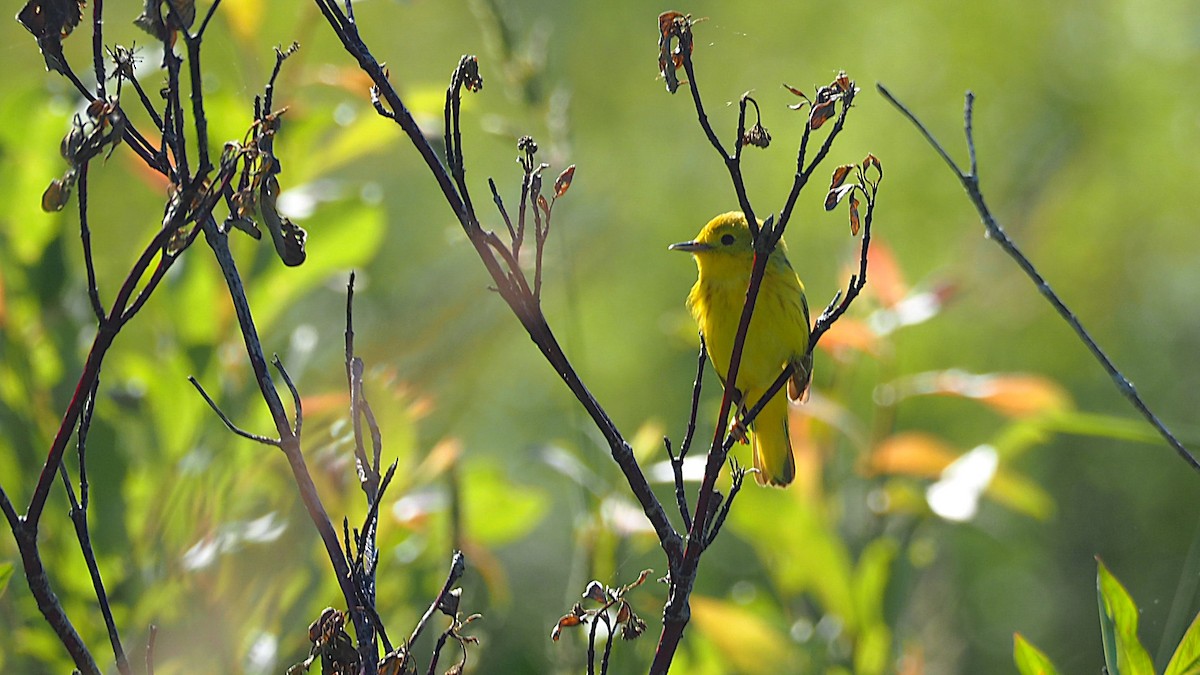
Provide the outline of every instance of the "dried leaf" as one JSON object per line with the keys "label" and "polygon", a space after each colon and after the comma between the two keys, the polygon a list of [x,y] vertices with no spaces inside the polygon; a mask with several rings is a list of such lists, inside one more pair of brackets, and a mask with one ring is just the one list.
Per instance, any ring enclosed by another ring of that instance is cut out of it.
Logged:
{"label": "dried leaf", "polygon": [[604,587],[598,580],[591,580],[587,586],[583,594],[583,598],[602,603],[606,602],[606,595]]}
{"label": "dried leaf", "polygon": [[544,195],[538,195],[537,199],[537,203],[540,208],[548,219],[550,215],[550,207],[548,201]]}
{"label": "dried leaf", "polygon": [[298,266],[306,260],[305,248],[307,235],[306,231],[278,213],[276,203],[279,191],[278,182],[274,175],[270,175],[263,182],[259,200],[259,209],[267,229],[271,232],[276,251],[286,266]]}
{"label": "dried leaf", "polygon": [[560,637],[562,629],[581,625],[583,622],[581,617],[574,614],[567,614],[560,618],[556,625],[552,630],[551,637],[552,641],[558,641]]}
{"label": "dried leaf", "polygon": [[817,130],[827,121],[835,115],[835,100],[828,100],[813,106],[810,116],[809,126],[813,130]]}
{"label": "dried leaf", "polygon": [[854,190],[859,188],[858,184],[850,183],[852,184],[844,184],[832,189],[828,192],[824,202],[824,207],[826,211],[830,211],[834,208],[849,194]]}
{"label": "dried leaf", "polygon": [[442,596],[438,604],[437,609],[448,616],[455,617],[458,611],[462,592],[462,588],[455,588]]}
{"label": "dried leaf", "polygon": [[841,186],[850,173],[855,167],[853,164],[839,165],[833,172],[829,189],[832,190]]}
{"label": "dried leaf", "polygon": [[626,592],[643,584],[648,577],[653,573],[653,569],[645,569],[639,573],[638,579],[624,587],[622,591],[622,595]]}
{"label": "dried leaf", "polygon": [[66,73],[65,58],[63,54],[61,41],[69,35],[81,20],[83,2],[79,0],[29,0],[19,13],[17,19],[36,39],[48,70]]}
{"label": "dried leaf", "polygon": [[864,171],[869,169],[871,167],[875,167],[882,175],[882,167],[880,162],[876,156],[870,153],[863,159],[862,166]]}
{"label": "dried leaf", "polygon": [[554,185],[554,195],[556,198],[561,197],[567,192],[571,185],[576,167],[574,164],[566,168],[557,178]]}
{"label": "dried leaf", "polygon": [[41,204],[42,211],[51,212],[61,211],[69,200],[74,184],[74,172],[73,170],[61,179],[54,179],[43,193]]}
{"label": "dried leaf", "polygon": [[[686,43],[689,55],[692,48],[690,37],[690,28],[692,23],[690,15],[672,11],[660,13],[659,20],[660,37],[659,42],[659,65],[660,73],[664,78],[668,92],[674,94],[682,83],[678,78],[677,69],[683,66],[683,44]],[[680,42],[672,49],[674,41]]]}
{"label": "dried leaf", "polygon": [[633,613],[627,601],[623,601],[619,604],[616,616],[616,621],[622,623],[626,622]]}
{"label": "dried leaf", "polygon": [[134,20],[134,24],[160,41],[167,41],[173,44],[176,31],[189,29],[194,21],[196,12],[194,0],[146,0],[142,13]]}
{"label": "dried leaf", "polygon": [[808,101],[808,97],[804,94],[802,90],[793,87],[783,82],[783,87],[796,96]]}
{"label": "dried leaf", "polygon": [[849,203],[849,211],[850,227],[852,236],[857,236],[861,228],[861,224],[859,210],[860,201],[856,196],[852,196]]}

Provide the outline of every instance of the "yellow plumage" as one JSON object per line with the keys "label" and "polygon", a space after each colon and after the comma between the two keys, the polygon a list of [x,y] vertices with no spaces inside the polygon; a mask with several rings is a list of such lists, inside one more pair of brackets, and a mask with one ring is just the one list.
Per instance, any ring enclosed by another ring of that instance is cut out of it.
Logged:
{"label": "yellow plumage", "polygon": [[[808,308],[802,284],[787,259],[785,244],[781,241],[769,259],[749,328],[737,377],[736,390],[742,395],[734,400],[743,411],[755,404],[788,364],[797,363],[797,372],[787,386],[788,398],[799,400],[807,389],[812,369],[811,357],[807,353],[810,328]],[[687,304],[703,335],[709,357],[722,380],[728,373],[735,338],[746,296],[754,255],[752,238],[744,215],[739,211],[716,216],[704,227],[693,241],[672,245],[670,249],[692,252],[697,263],[698,279],[687,298]],[[756,479],[761,484],[784,487],[795,478],[795,466],[787,429],[788,399],[777,395],[762,410],[750,426]]]}

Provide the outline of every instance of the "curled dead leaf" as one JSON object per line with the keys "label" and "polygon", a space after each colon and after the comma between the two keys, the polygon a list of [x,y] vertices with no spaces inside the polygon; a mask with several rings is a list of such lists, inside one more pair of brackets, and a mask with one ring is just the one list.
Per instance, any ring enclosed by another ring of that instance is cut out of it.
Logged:
{"label": "curled dead leaf", "polygon": [[554,184],[554,194],[555,198],[561,197],[567,192],[571,185],[575,171],[576,165],[572,164],[563,171],[557,178]]}

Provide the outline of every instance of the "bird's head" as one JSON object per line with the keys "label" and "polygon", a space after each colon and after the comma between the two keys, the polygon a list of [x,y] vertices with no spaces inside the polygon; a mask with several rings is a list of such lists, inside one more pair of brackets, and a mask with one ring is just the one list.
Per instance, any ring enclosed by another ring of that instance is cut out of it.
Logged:
{"label": "bird's head", "polygon": [[740,212],[729,212],[716,216],[704,226],[694,240],[673,244],[668,249],[691,252],[699,259],[723,257],[727,256],[752,258],[754,253],[752,237],[745,216]]}

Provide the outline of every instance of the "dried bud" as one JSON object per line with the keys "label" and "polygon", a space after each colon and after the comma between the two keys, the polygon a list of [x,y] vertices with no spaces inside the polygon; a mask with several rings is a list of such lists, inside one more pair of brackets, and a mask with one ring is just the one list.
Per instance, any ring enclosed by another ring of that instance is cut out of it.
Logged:
{"label": "dried bud", "polygon": [[477,56],[471,55],[462,57],[459,66],[459,71],[461,75],[463,86],[469,91],[473,93],[481,90],[483,86],[483,79],[480,74]]}
{"label": "dried bud", "polygon": [[757,123],[745,131],[742,139],[744,144],[762,148],[768,147],[771,140],[771,137],[767,129],[760,124],[762,123]]}

